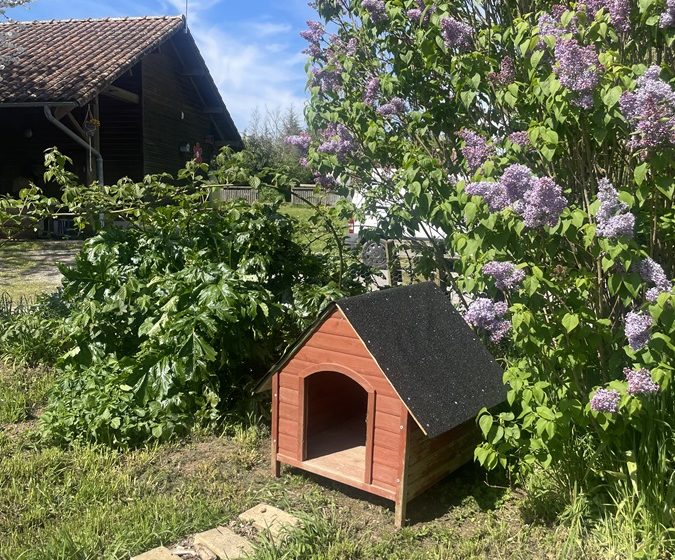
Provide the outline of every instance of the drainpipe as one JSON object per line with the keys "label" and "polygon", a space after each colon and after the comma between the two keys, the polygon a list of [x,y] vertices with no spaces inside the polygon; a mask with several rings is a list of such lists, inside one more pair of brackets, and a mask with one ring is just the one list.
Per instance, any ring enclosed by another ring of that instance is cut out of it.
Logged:
{"label": "drainpipe", "polygon": [[62,123],[54,116],[49,106],[45,105],[44,108],[44,114],[48,121],[61,130],[80,145],[89,151],[90,149],[96,158],[97,176],[98,184],[104,186],[103,159],[101,153],[89,145],[86,141]]}

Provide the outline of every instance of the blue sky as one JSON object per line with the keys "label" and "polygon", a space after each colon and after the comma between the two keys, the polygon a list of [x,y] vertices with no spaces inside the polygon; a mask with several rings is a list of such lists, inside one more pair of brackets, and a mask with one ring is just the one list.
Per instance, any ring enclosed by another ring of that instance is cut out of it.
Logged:
{"label": "blue sky", "polygon": [[[190,0],[189,25],[224,99],[238,127],[242,132],[247,126],[252,112],[257,107],[261,113],[278,108],[284,109],[292,105],[300,112],[305,98],[304,42],[297,34],[306,27],[305,21],[315,17],[312,9],[307,6],[307,0]],[[8,15],[18,20],[84,18],[183,14],[186,0],[34,0],[28,7],[11,10]]]}

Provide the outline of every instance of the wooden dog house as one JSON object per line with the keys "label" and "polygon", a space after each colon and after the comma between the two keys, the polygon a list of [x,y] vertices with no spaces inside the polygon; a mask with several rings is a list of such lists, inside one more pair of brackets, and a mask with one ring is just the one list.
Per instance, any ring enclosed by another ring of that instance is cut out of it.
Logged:
{"label": "wooden dog house", "polygon": [[505,399],[501,368],[454,308],[442,290],[432,283],[423,283],[339,300],[329,306],[260,384],[258,390],[272,390],[272,466],[275,476],[279,476],[281,463],[311,472],[394,501],[396,526],[404,524],[406,503],[470,459],[479,435],[475,425],[475,416],[482,407],[492,407]]}

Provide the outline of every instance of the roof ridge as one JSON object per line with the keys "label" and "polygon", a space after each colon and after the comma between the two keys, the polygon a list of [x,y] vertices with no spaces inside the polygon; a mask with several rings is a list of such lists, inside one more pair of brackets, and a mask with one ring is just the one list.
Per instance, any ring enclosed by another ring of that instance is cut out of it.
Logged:
{"label": "roof ridge", "polygon": [[180,15],[151,15],[147,16],[124,16],[116,17],[94,18],[75,18],[61,19],[39,20],[25,20],[27,21],[16,20],[0,23],[0,26],[9,25],[28,25],[51,24],[75,23],[92,22],[136,21],[159,20],[185,20],[184,16]]}

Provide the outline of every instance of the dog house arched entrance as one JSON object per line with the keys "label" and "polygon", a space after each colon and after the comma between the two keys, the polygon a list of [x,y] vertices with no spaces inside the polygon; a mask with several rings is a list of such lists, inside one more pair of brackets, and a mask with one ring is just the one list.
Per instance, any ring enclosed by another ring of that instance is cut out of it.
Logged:
{"label": "dog house arched entrance", "polygon": [[299,401],[302,405],[301,432],[299,440],[301,444],[300,460],[315,472],[344,477],[368,484],[372,481],[373,433],[375,410],[375,392],[372,386],[356,372],[341,365],[326,363],[313,366],[300,374],[300,390]]}

